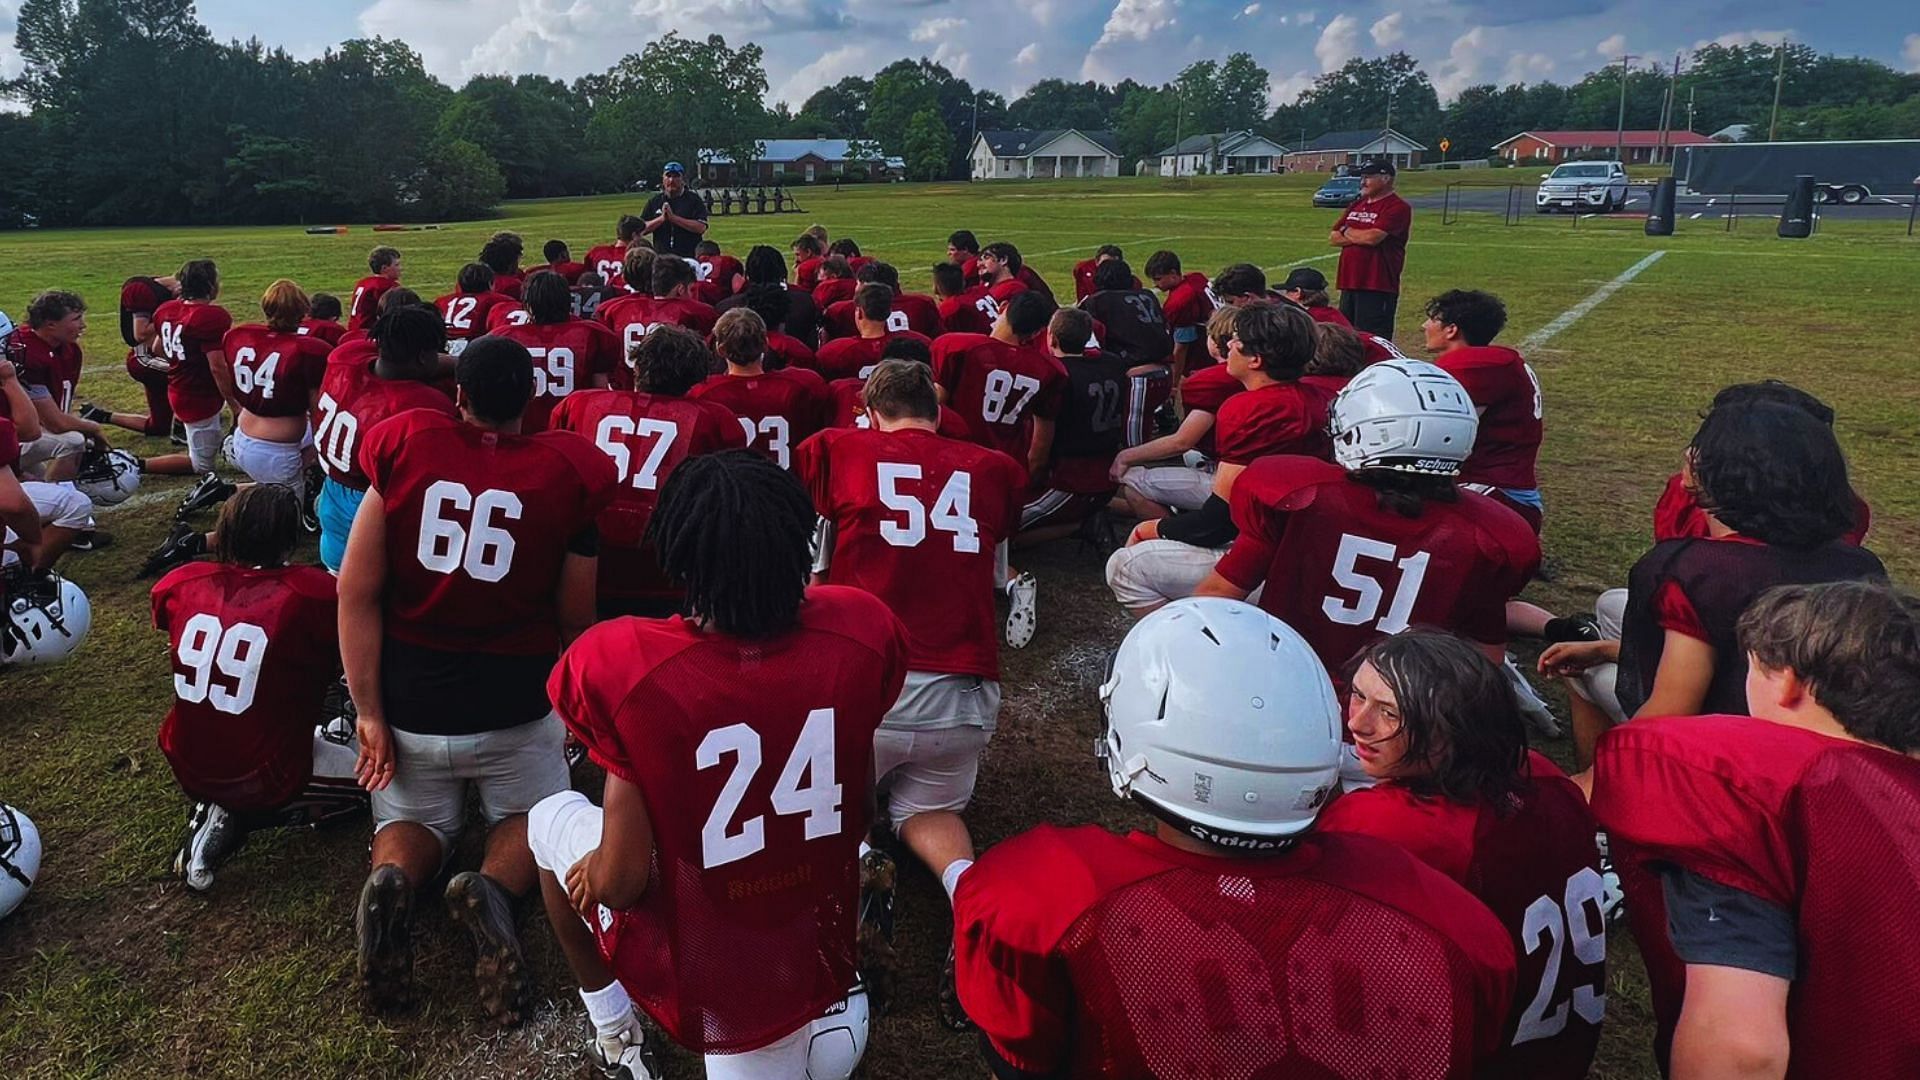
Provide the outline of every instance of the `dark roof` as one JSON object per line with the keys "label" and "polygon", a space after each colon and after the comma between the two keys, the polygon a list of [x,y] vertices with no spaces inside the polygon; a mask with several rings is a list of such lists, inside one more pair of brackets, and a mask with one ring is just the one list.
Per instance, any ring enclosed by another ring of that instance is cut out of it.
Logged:
{"label": "dark roof", "polygon": [[[1661,145],[1663,140],[1662,131],[1630,129],[1620,132],[1610,129],[1594,131],[1566,130],[1542,131],[1526,131],[1495,144],[1495,148],[1503,147],[1523,137],[1531,137],[1550,146],[1561,148],[1612,146],[1618,140],[1621,145],[1636,147],[1649,147]],[[1711,138],[1686,130],[1665,132],[1665,145],[1696,145],[1712,143]]]}
{"label": "dark roof", "polygon": [[1185,156],[1206,153],[1215,148],[1216,142],[1218,152],[1226,156],[1234,156],[1239,148],[1252,141],[1264,139],[1280,149],[1283,153],[1288,150],[1284,145],[1247,130],[1230,132],[1204,133],[1187,137],[1175,145],[1164,149],[1154,156],[1161,157]]}
{"label": "dark roof", "polygon": [[996,157],[1025,157],[1071,131],[1086,137],[1114,155],[1118,155],[1118,142],[1113,132],[1076,129],[1048,129],[1044,130],[987,130],[979,133]]}
{"label": "dark roof", "polygon": [[1398,130],[1379,128],[1370,128],[1326,133],[1310,141],[1302,150],[1309,152],[1323,151],[1356,150],[1390,132],[1420,150],[1428,149]]}

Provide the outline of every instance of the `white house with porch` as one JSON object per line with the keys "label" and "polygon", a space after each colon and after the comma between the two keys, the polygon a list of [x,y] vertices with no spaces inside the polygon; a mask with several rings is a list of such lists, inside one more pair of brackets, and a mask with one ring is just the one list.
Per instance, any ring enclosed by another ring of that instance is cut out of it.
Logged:
{"label": "white house with porch", "polygon": [[971,180],[1115,177],[1121,175],[1118,143],[1112,132],[1058,129],[1034,131],[980,131],[976,136],[969,155]]}
{"label": "white house with porch", "polygon": [[1282,171],[1282,161],[1289,148],[1246,130],[1236,132],[1206,133],[1190,136],[1163,150],[1152,160],[1155,174],[1165,177],[1224,173],[1239,174],[1273,173]]}

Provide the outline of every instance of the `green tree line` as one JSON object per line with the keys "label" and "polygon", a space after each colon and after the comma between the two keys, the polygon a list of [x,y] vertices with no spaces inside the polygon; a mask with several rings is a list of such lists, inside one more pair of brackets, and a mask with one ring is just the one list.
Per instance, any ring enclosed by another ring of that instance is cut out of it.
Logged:
{"label": "green tree line", "polygon": [[[419,55],[400,40],[351,40],[305,62],[257,41],[220,43],[196,20],[191,0],[22,0],[15,39],[25,71],[0,89],[25,111],[0,112],[8,166],[0,171],[0,226],[445,220],[486,214],[502,199],[620,191],[672,159],[695,163],[704,148],[746,160],[766,138],[847,138],[873,153],[901,156],[912,179],[964,178],[975,132],[994,129],[1071,127],[1114,132],[1126,171],[1185,135],[1251,129],[1289,145],[1335,130],[1392,125],[1431,148],[1447,137],[1454,158],[1487,156],[1496,142],[1527,129],[1612,129],[1620,102],[1621,68],[1596,70],[1576,82],[1469,86],[1443,106],[1429,76],[1405,52],[1354,60],[1321,76],[1290,103],[1269,102],[1270,73],[1248,52],[1194,63],[1161,85],[1040,80],[1011,102],[928,59],[903,59],[819,89],[798,106],[766,102],[768,82],[759,46],[668,34],[602,72],[565,82],[542,75],[479,75],[455,90],[428,73]],[[1779,138],[1920,138],[1920,79],[1875,61],[1757,44],[1703,47],[1693,53],[1674,86],[1674,126],[1706,133],[1741,122],[1765,136],[1781,69]],[[1628,127],[1657,127],[1672,73],[1650,65],[1625,71]]]}

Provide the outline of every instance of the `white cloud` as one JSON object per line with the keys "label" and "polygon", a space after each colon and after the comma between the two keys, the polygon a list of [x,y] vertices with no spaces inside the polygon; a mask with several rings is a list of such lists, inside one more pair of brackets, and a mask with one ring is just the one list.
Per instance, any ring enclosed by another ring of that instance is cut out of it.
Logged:
{"label": "white cloud", "polygon": [[1455,39],[1450,48],[1447,58],[1433,75],[1433,83],[1438,96],[1444,101],[1454,98],[1464,89],[1475,82],[1479,75],[1481,62],[1487,53],[1488,37],[1485,27],[1475,26]]}
{"label": "white cloud", "polygon": [[1270,79],[1268,89],[1270,103],[1276,106],[1293,104],[1301,94],[1314,84],[1314,76],[1310,70],[1302,70],[1286,76],[1275,76]]}
{"label": "white cloud", "polygon": [[1311,26],[1315,24],[1317,20],[1317,12],[1313,11],[1308,11],[1299,13],[1294,16],[1294,23],[1299,26]]}
{"label": "white cloud", "polygon": [[1359,54],[1359,24],[1357,19],[1347,14],[1340,14],[1327,23],[1314,47],[1314,52],[1323,72],[1330,72],[1339,68],[1348,60]]}
{"label": "white cloud", "polygon": [[1615,60],[1626,51],[1626,40],[1623,34],[1616,33],[1600,41],[1595,47],[1596,54],[1604,60]]}
{"label": "white cloud", "polygon": [[955,32],[968,26],[965,18],[948,17],[926,19],[913,29],[910,35],[912,41],[920,43],[943,41],[953,36]]}
{"label": "white cloud", "polygon": [[1257,15],[1261,9],[1261,4],[1257,2],[1245,5],[1240,14],[1243,17],[1251,17]]}
{"label": "white cloud", "polygon": [[1171,26],[1177,21],[1176,11],[1182,0],[1118,0],[1092,49],[1096,50],[1127,40],[1145,42],[1154,34]]}
{"label": "white cloud", "polygon": [[1908,34],[1904,39],[1901,56],[1908,72],[1920,73],[1920,33]]}
{"label": "white cloud", "polygon": [[1371,25],[1370,34],[1375,44],[1383,48],[1389,48],[1403,41],[1405,37],[1405,19],[1403,13],[1396,11],[1381,18]]}
{"label": "white cloud", "polygon": [[796,108],[817,90],[849,75],[870,76],[879,65],[869,46],[860,42],[837,48],[823,54],[819,58],[797,70],[773,91],[770,100],[788,102]]}
{"label": "white cloud", "polygon": [[1772,46],[1779,45],[1794,35],[1792,30],[1755,30],[1738,31],[1726,33],[1712,39],[1696,41],[1692,47],[1697,50],[1710,44],[1726,47],[1737,47],[1753,44]]}
{"label": "white cloud", "polygon": [[1015,55],[1014,62],[1018,65],[1030,65],[1038,61],[1040,52],[1038,42],[1031,42],[1025,46]]}
{"label": "white cloud", "polygon": [[1553,75],[1557,65],[1555,60],[1547,54],[1539,52],[1515,52],[1510,58],[1501,79],[1502,85],[1539,82],[1547,79]]}

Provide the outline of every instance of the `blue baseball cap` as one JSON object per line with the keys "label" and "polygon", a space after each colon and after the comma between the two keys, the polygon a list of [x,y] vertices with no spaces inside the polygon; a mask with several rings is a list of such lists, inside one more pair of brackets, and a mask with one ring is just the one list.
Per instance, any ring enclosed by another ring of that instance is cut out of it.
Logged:
{"label": "blue baseball cap", "polygon": [[683,174],[685,169],[679,161],[668,161],[663,169],[663,174]]}

